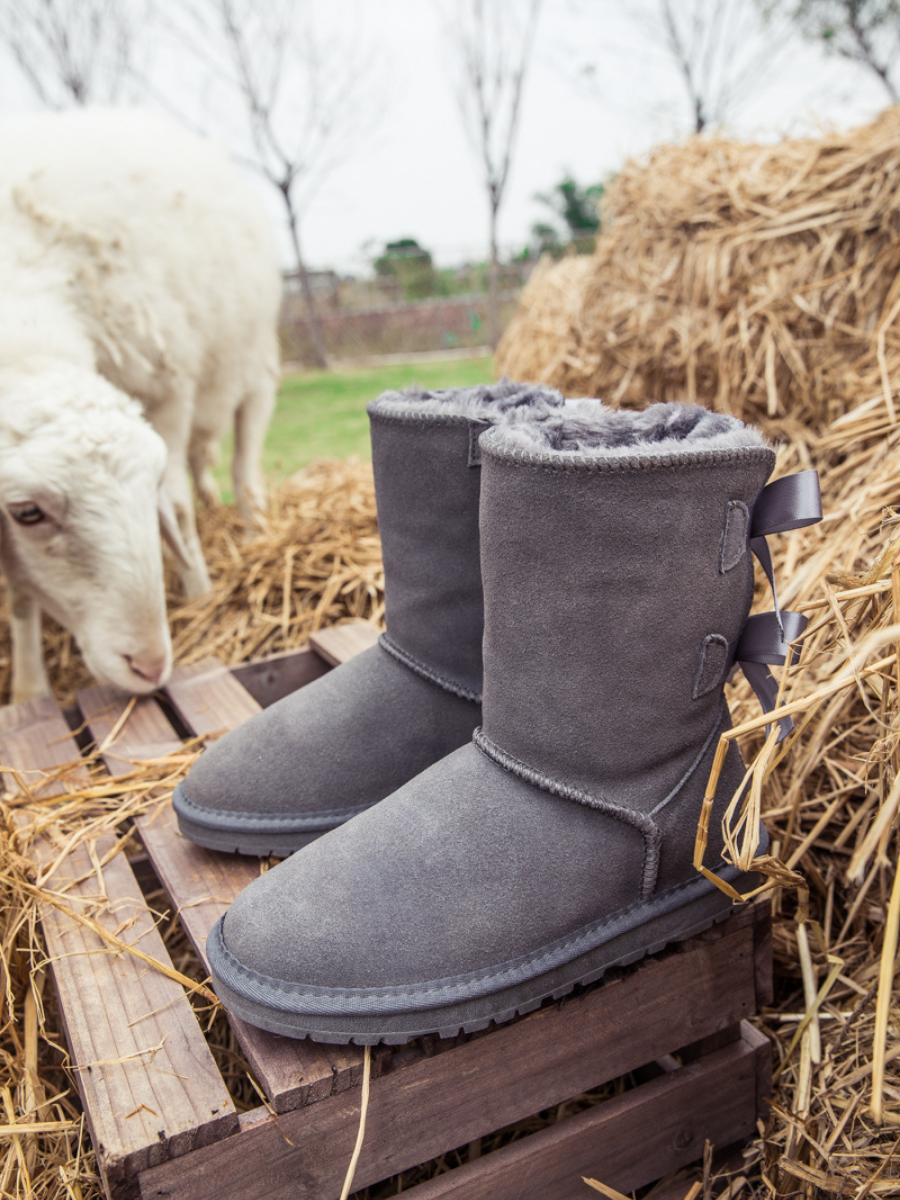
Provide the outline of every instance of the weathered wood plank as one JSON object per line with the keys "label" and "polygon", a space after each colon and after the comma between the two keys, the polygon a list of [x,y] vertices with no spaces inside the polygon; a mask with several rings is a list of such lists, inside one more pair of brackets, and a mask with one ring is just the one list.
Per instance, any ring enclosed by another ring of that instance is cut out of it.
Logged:
{"label": "weathered wood plank", "polygon": [[379,632],[373,625],[363,621],[355,621],[346,624],[328,627],[310,635],[309,644],[327,663],[336,666],[377,643]]}
{"label": "weathered wood plank", "polygon": [[[173,811],[170,806],[137,820],[137,827],[149,856],[198,954],[206,960],[205,943],[210,929],[242,889],[260,874],[258,861],[244,856],[219,854],[198,847],[180,835]],[[320,1046],[312,1042],[283,1038],[257,1029],[230,1015],[230,1020],[243,1051],[261,1087],[277,1112],[284,1112],[324,1098],[359,1083],[362,1068],[362,1051],[358,1048]],[[228,670],[207,662],[199,669],[177,668],[167,690],[187,728],[198,734],[231,730],[260,708]]]}
{"label": "weathered wood plank", "polygon": [[[717,1148],[751,1136],[755,1127],[755,1082],[757,1051],[752,1041],[741,1039],[714,1054],[532,1135],[411,1189],[407,1195],[416,1200],[580,1200],[593,1194],[582,1182],[583,1175],[628,1193],[701,1157],[707,1138]],[[673,1186],[670,1198],[684,1198],[690,1182]]]}
{"label": "weathered wood plank", "polygon": [[[88,777],[83,769],[68,774],[68,780],[47,779],[52,769],[80,760],[80,754],[67,723],[55,701],[51,697],[19,704],[0,707],[0,766],[15,769],[26,789],[36,797],[41,798],[63,793]],[[4,784],[11,791],[19,791],[14,775],[7,769],[3,772]]]}
{"label": "weathered wood plank", "polygon": [[[52,905],[43,904],[41,918],[73,1064],[105,1184],[113,1197],[133,1186],[128,1181],[143,1168],[186,1153],[238,1130],[237,1114],[181,985],[126,953],[113,950],[98,935]],[[74,913],[86,913],[109,931],[171,968],[171,962],[130,867],[121,852],[102,863],[117,845],[114,835],[107,834],[96,840],[93,857],[85,843],[72,849],[47,882]],[[41,701],[37,714],[32,705],[0,712],[0,753],[5,761],[40,768],[77,760],[79,751],[54,703]],[[32,852],[45,867],[53,863],[62,848],[46,837],[35,841]]]}
{"label": "weathered wood plank", "polygon": [[180,749],[182,743],[165,714],[152,697],[136,697],[126,720],[120,725],[131,701],[117,689],[102,684],[77,691],[76,700],[81,714],[97,747],[105,746],[110,734],[116,731],[115,739],[102,751],[101,756],[111,775],[115,777],[132,771],[136,761],[163,757]]}
{"label": "weathered wood plank", "polygon": [[[411,1062],[373,1081],[366,1136],[354,1186],[363,1187],[621,1075],[746,1017],[752,1010],[755,993],[752,926],[731,931],[725,925],[714,940],[692,939],[681,952],[648,961],[623,976],[430,1058]],[[357,1133],[359,1093],[355,1090],[323,1101],[314,1108],[272,1119],[243,1118],[239,1136],[194,1156],[189,1180],[165,1165],[141,1176],[142,1195],[177,1200],[213,1200],[229,1194],[247,1200],[336,1195]],[[755,1117],[755,1067],[748,1105]],[[666,1173],[664,1166],[647,1178]]]}
{"label": "weathered wood plank", "polygon": [[165,690],[184,724],[198,736],[205,737],[230,731],[261,710],[261,706],[239,682],[228,668],[214,660],[205,660],[199,664],[175,667]]}
{"label": "weathered wood plank", "polygon": [[269,656],[261,659],[230,667],[232,674],[263,708],[272,704],[325,674],[331,667],[321,656],[311,649],[302,649]]}

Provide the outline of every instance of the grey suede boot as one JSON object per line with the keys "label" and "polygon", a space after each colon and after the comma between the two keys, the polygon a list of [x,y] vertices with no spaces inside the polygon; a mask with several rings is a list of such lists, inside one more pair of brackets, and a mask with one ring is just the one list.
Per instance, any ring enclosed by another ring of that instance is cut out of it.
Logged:
{"label": "grey suede boot", "polygon": [[[432,1031],[448,1036],[506,1019],[707,926],[729,912],[732,901],[691,866],[695,834],[719,734],[731,727],[722,685],[735,657],[753,594],[750,538],[800,524],[780,489],[774,500],[763,489],[775,458],[758,433],[732,418],[681,405],[656,405],[642,413],[574,408],[540,426],[513,419],[482,434],[481,538],[485,604],[483,725],[470,744],[448,755],[378,805],[259,878],[241,894],[207,940],[215,987],[225,1005],[248,1022],[277,1033],[326,1041],[399,1042]],[[720,779],[707,860],[731,884],[749,883],[721,860],[720,813],[742,782],[744,767],[732,742]],[[756,659],[772,663],[772,645],[757,636]]]}
{"label": "grey suede boot", "polygon": [[527,409],[533,421],[545,419],[564,403],[561,394],[548,388],[505,381],[496,385],[432,392],[387,392],[369,405],[376,494],[386,579],[386,632],[379,644],[259,714],[206,750],[172,798],[182,834],[209,849],[285,856],[377,802],[470,738],[481,716],[483,612],[478,524],[480,486],[479,433],[504,415]]}

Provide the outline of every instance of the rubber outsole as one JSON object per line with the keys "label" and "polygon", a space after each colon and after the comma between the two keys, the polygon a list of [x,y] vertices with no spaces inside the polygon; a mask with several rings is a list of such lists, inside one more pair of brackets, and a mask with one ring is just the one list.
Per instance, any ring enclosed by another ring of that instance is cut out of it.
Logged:
{"label": "rubber outsole", "polygon": [[[237,827],[229,827],[228,822],[231,814],[225,812],[218,814],[211,812],[208,820],[198,821],[192,818],[191,809],[199,809],[187,798],[182,782],[175,790],[172,803],[182,835],[201,847],[216,851],[247,856],[287,858],[292,854],[366,809],[362,807],[348,810],[332,823],[324,824],[320,828],[280,832],[265,824],[266,818],[262,815],[254,818],[262,827],[259,831]],[[277,826],[280,814],[272,816],[272,824]],[[215,822],[217,815],[221,822],[218,826]],[[234,823],[239,826],[240,818]]]}
{"label": "rubber outsole", "polygon": [[[685,940],[728,918],[734,910],[730,899],[715,887],[709,893],[677,909],[652,919],[549,972],[523,983],[471,1000],[448,1006],[373,1016],[334,1016],[302,1014],[277,1010],[247,998],[226,984],[213,968],[213,984],[225,1008],[253,1026],[284,1036],[335,1044],[402,1044],[416,1037],[436,1034],[444,1039],[485,1029],[492,1023],[500,1025],[536,1009],[546,1000],[557,1000],[570,993],[576,986],[593,983],[613,968],[627,966],[674,943]],[[214,945],[221,936],[221,928],[218,924],[210,934],[211,959],[215,957]],[[743,877],[740,884],[749,884],[753,878]]]}

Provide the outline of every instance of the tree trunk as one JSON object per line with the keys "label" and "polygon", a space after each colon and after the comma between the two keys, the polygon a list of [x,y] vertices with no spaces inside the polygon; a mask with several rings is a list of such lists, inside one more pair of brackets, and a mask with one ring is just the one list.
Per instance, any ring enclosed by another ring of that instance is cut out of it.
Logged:
{"label": "tree trunk", "polygon": [[329,363],[315,301],[300,245],[296,217],[291,196],[286,188],[282,185],[281,190],[287,210],[289,229],[302,291],[307,311],[315,365],[322,369],[328,368]]}
{"label": "tree trunk", "polygon": [[501,334],[499,282],[499,253],[497,241],[497,205],[492,201],[490,215],[490,253],[489,276],[489,294],[488,299],[489,305],[488,336],[491,347],[496,349]]}

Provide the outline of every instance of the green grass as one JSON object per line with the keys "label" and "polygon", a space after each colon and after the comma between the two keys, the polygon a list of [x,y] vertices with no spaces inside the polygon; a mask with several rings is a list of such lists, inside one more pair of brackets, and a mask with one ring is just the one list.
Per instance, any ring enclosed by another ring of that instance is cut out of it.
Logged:
{"label": "green grass", "polygon": [[[367,402],[386,390],[405,387],[415,383],[430,389],[472,385],[493,380],[493,358],[474,358],[437,362],[424,362],[380,367],[308,372],[283,377],[275,410],[269,429],[263,456],[263,471],[272,483],[276,483],[303,468],[314,458],[358,456],[370,458],[369,425],[365,410]],[[215,472],[226,500],[232,499],[227,465],[231,459],[232,439],[229,435],[222,445],[222,464]]]}

